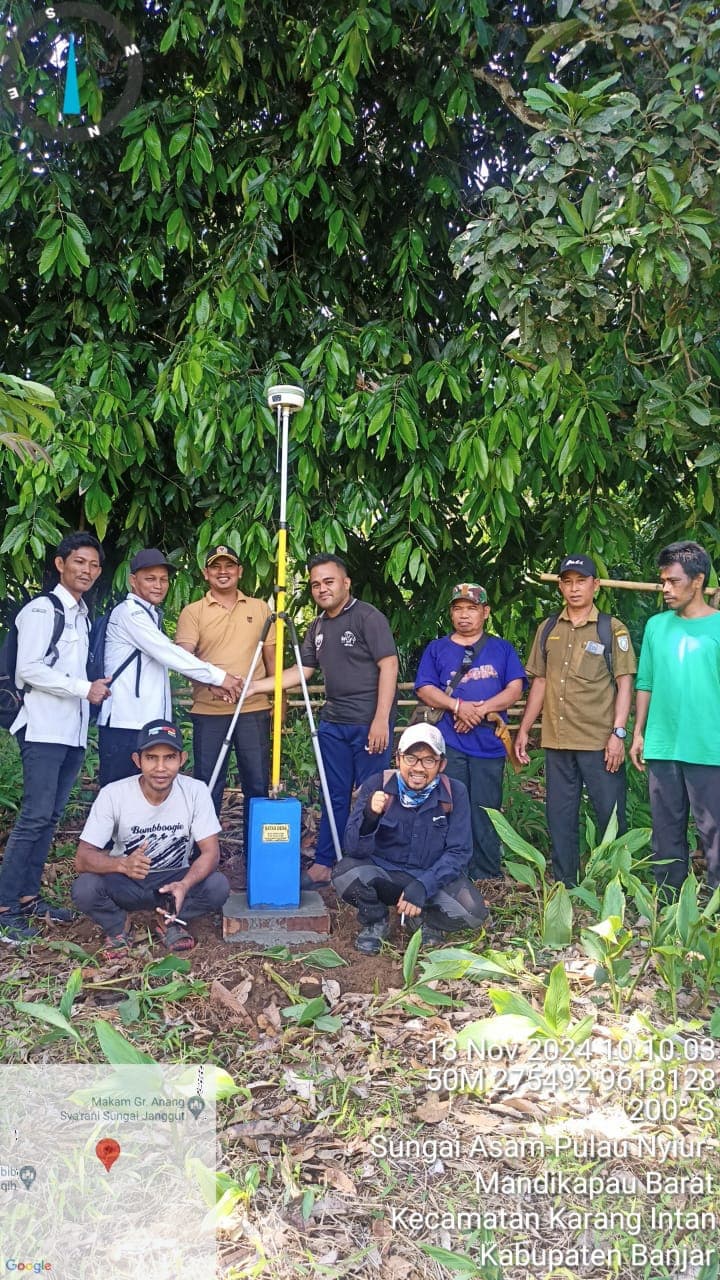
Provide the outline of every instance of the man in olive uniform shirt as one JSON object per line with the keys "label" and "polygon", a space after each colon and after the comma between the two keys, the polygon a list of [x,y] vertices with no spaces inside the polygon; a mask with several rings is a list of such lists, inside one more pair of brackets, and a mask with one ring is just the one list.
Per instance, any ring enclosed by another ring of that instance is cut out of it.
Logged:
{"label": "man in olive uniform shirt", "polygon": [[[551,840],[553,875],[570,887],[577,883],[579,874],[579,811],[582,788],[585,784],[601,834],[616,807],[619,833],[626,831],[625,728],[630,709],[636,661],[628,630],[616,617],[606,618],[600,631],[594,597],[599,584],[595,563],[585,555],[566,556],[559,567],[559,587],[566,604],[548,631],[546,619],[537,630],[525,671],[534,678],[516,740],[516,754],[521,763],[529,763],[527,748],[529,730],[542,709],[542,743],[545,753],[546,811]],[[605,647],[611,647],[611,675]]]}
{"label": "man in olive uniform shirt", "polygon": [[[210,588],[201,599],[185,607],[178,618],[175,640],[177,644],[207,661],[228,662],[226,668],[246,678],[264,626],[271,612],[267,602],[246,596],[238,587],[242,566],[236,553],[229,546],[216,546],[208,553],[203,574]],[[254,796],[267,796],[269,784],[270,703],[263,693],[246,699],[234,731],[233,742],[245,804]],[[193,730],[194,776],[206,782],[210,779],[231,718],[231,708],[206,685],[195,683],[191,715]],[[264,641],[255,676],[273,675],[275,668],[275,634],[272,626]],[[212,792],[213,803],[219,815],[227,775],[228,759],[228,755]],[[247,827],[245,823],[245,840],[247,853]]]}

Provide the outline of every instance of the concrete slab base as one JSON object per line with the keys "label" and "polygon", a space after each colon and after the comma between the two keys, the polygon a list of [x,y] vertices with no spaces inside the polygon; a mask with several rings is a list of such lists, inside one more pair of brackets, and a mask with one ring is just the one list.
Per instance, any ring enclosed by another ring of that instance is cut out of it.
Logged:
{"label": "concrete slab base", "polygon": [[275,908],[248,907],[247,892],[231,893],[223,908],[223,939],[227,942],[256,947],[276,946],[280,945],[291,946],[310,943],[322,943],[328,939],[330,931],[330,919],[328,910],[320,894],[315,891],[302,891],[300,907]]}

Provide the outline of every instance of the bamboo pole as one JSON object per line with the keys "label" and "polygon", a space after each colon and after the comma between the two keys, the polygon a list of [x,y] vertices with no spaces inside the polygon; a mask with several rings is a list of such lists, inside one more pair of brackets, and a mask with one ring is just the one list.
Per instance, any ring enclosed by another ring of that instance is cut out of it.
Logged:
{"label": "bamboo pole", "polygon": [[[598,579],[599,586],[604,588],[632,590],[653,593],[662,591],[662,585],[658,582],[638,582],[626,580]],[[537,575],[541,581],[558,583],[560,575],[546,572],[542,572]],[[703,589],[706,595],[712,595],[719,588],[707,586]]]}

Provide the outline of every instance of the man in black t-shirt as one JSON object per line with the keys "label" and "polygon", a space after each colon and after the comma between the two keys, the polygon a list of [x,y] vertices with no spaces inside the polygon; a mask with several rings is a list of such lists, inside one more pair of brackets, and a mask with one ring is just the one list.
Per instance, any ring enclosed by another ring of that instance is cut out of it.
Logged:
{"label": "man in black t-shirt", "polygon": [[[309,561],[311,595],[322,610],[310,627],[301,647],[302,666],[307,680],[319,665],[325,679],[326,701],[320,713],[318,734],[337,831],[341,840],[349,814],[352,791],[370,775],[389,767],[392,741],[392,726],[398,670],[396,647],[386,617],[371,605],[352,596],[351,583],[344,561],[337,556],[320,554]],[[335,856],[330,825],[323,805],[314,863],[304,878],[304,887],[329,883]],[[296,665],[282,673],[283,689],[300,685],[300,673]],[[269,677],[252,682],[249,694],[272,691],[273,679]]]}

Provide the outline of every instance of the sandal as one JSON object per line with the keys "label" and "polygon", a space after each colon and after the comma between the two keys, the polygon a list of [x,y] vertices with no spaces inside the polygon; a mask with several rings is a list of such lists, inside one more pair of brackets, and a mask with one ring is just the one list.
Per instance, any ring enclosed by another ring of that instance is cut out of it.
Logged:
{"label": "sandal", "polygon": [[166,925],[158,927],[158,935],[168,951],[177,954],[191,951],[196,945],[196,941],[192,934],[181,925],[175,922],[171,922]]}
{"label": "sandal", "polygon": [[104,946],[100,954],[103,959],[109,962],[120,961],[128,958],[134,945],[134,940],[132,936],[126,929],[114,935],[107,935]]}

